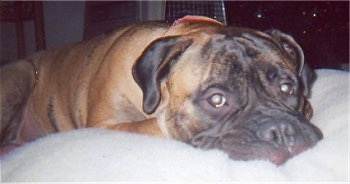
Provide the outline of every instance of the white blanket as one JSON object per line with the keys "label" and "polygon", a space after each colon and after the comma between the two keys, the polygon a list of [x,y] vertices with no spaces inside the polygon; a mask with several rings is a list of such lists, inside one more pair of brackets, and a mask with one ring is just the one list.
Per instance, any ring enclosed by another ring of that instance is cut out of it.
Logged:
{"label": "white blanket", "polygon": [[226,154],[218,150],[203,150],[194,148],[178,141],[147,136],[105,130],[85,129],[50,135],[15,150],[1,159],[1,182],[24,181],[59,181],[63,182],[74,181],[84,182],[89,181],[174,181],[249,181],[253,182],[274,181],[338,181],[343,182],[348,181],[348,155],[349,73],[332,70],[317,70],[318,78],[314,87],[311,102],[314,108],[314,116],[312,120],[324,133],[324,139],[313,148],[293,158],[281,166],[276,166],[266,161],[235,161],[228,158]]}

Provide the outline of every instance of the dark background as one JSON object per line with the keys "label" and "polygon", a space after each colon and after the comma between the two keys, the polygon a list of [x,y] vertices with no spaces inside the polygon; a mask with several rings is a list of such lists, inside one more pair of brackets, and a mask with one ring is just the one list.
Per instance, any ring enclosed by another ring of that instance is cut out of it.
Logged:
{"label": "dark background", "polygon": [[265,30],[275,28],[292,35],[303,48],[306,60],[312,68],[333,68],[348,67],[349,57],[349,1],[304,1],[290,2],[274,1],[254,2],[256,1],[243,2],[225,1],[227,23],[230,25],[249,27]]}
{"label": "dark background", "polygon": [[[167,21],[170,25],[173,21],[186,15],[202,15],[214,18],[229,25],[249,27],[261,30],[278,29],[293,36],[296,41],[300,44],[304,51],[306,61],[313,68],[331,68],[349,70],[349,1],[34,1],[0,1],[0,65],[21,58],[19,46],[24,47],[25,51],[25,57],[41,49],[52,49],[63,45],[75,43],[110,30],[125,24],[153,20]],[[34,36],[38,33],[33,23],[36,18],[43,19],[44,33],[39,36],[44,42],[44,48],[35,48],[36,40]],[[19,19],[23,24],[24,39],[25,43],[17,44],[19,39],[17,25]],[[33,4],[41,4],[42,10],[40,14],[31,15]],[[13,16],[3,19],[7,12]],[[19,8],[15,4],[22,4]]]}

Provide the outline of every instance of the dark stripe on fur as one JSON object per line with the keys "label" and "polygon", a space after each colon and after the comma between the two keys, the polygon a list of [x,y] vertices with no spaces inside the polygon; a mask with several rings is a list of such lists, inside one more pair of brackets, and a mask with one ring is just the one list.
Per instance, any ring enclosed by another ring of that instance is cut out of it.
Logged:
{"label": "dark stripe on fur", "polygon": [[55,108],[54,99],[52,96],[49,98],[49,102],[47,108],[48,117],[51,124],[57,133],[59,130],[59,126],[58,128],[57,122],[55,116]]}

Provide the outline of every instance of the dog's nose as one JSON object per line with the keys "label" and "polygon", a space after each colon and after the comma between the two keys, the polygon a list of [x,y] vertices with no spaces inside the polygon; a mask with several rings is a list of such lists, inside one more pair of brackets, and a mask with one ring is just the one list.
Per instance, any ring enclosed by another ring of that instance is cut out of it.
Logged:
{"label": "dog's nose", "polygon": [[262,140],[268,142],[272,143],[276,146],[286,146],[287,148],[291,148],[294,144],[295,139],[294,136],[296,133],[295,129],[291,124],[284,122],[269,122],[261,125],[258,129],[256,133],[257,137]]}

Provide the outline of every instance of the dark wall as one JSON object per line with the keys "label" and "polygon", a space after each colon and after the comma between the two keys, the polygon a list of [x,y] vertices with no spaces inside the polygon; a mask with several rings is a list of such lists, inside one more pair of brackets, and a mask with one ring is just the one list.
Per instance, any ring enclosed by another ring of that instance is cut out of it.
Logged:
{"label": "dark wall", "polygon": [[228,1],[225,4],[228,24],[232,25],[248,27],[264,30],[275,28],[292,35],[302,47],[305,53],[305,58],[311,67],[316,68],[339,68],[349,63],[349,1],[333,1],[329,2],[325,1],[311,1],[307,2],[303,1],[286,2],[272,1],[274,2],[261,1],[263,2],[255,1],[244,2]]}

